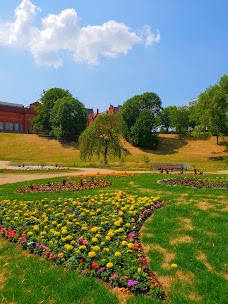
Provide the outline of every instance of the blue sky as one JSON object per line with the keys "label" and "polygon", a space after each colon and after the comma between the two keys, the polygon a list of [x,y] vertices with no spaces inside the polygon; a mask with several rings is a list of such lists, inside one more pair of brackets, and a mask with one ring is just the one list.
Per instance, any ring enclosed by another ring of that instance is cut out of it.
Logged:
{"label": "blue sky", "polygon": [[114,106],[121,105],[128,99],[136,95],[146,92],[155,92],[160,96],[163,108],[173,104],[178,106],[187,105],[187,100],[196,97],[209,86],[215,84],[221,76],[228,73],[228,0],[90,0],[57,0],[53,1],[31,0],[0,1],[0,100],[8,102],[21,103],[26,106],[39,99],[43,91],[55,87],[67,89],[88,108],[106,110],[111,102]]}

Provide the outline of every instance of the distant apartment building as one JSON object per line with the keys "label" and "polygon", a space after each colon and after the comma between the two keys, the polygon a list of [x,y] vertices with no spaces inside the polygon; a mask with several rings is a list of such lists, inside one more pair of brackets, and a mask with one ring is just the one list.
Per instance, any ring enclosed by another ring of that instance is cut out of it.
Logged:
{"label": "distant apartment building", "polygon": [[194,98],[189,100],[188,101],[188,105],[189,107],[194,105],[198,103],[198,98]]}

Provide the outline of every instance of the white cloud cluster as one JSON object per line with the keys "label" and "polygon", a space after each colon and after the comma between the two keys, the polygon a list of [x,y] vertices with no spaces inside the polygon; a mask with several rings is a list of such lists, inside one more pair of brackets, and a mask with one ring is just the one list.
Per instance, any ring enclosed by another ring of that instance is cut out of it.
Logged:
{"label": "white cloud cluster", "polygon": [[144,26],[144,30],[140,36],[131,30],[127,25],[111,20],[103,24],[103,25],[80,27],[77,12],[73,9],[66,9],[57,15],[51,14],[41,19],[42,29],[33,26],[33,22],[40,9],[33,4],[30,0],[22,0],[21,4],[15,9],[15,21],[0,24],[0,46],[5,46],[24,47],[30,50],[37,64],[47,66],[52,66],[57,68],[63,64],[60,54],[61,51],[67,51],[71,53],[75,62],[86,62],[89,64],[98,64],[101,56],[114,58],[121,54],[127,54],[135,44],[143,44],[147,47],[160,41],[160,34],[153,34],[149,26]]}

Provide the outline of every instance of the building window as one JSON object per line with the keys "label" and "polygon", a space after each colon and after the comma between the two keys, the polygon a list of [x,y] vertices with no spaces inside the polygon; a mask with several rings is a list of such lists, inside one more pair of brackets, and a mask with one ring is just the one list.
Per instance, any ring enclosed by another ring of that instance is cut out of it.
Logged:
{"label": "building window", "polygon": [[0,130],[3,130],[3,122],[0,122]]}
{"label": "building window", "polygon": [[14,130],[17,131],[22,131],[22,125],[20,123],[16,123],[14,126]]}
{"label": "building window", "polygon": [[11,131],[12,129],[13,131],[13,124],[9,122],[5,123],[5,130]]}

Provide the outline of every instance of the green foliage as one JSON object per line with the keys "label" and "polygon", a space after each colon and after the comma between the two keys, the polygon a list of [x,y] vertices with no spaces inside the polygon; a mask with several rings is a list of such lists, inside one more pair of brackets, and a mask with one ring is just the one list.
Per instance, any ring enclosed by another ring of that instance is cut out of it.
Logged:
{"label": "green foliage", "polygon": [[56,101],[51,112],[51,119],[52,129],[53,135],[59,139],[68,139],[72,136],[78,137],[82,131],[84,131],[86,127],[87,114],[83,104],[75,98],[69,96],[65,96],[67,97],[60,98]]}
{"label": "green foliage", "polygon": [[163,108],[161,112],[159,114],[159,123],[161,127],[161,128],[165,128],[165,129],[167,133],[169,132],[169,128],[172,127],[171,122],[171,113],[173,109],[173,106],[168,106],[170,107]]}
{"label": "green foliage", "polygon": [[52,130],[51,119],[51,112],[53,108],[56,101],[61,98],[68,96],[68,97],[72,97],[71,92],[70,94],[68,90],[66,90],[59,88],[52,88],[47,91],[43,91],[43,93],[40,100],[40,104],[38,108],[37,109],[37,116],[33,119],[34,127],[37,132],[41,132],[46,134],[50,134]]}
{"label": "green foliage", "polygon": [[125,149],[122,143],[122,135],[124,131],[125,127],[124,123],[122,119],[119,115],[109,114],[100,114],[96,119],[80,136],[79,139],[80,153],[81,159],[90,159],[95,154],[99,159],[102,155],[104,163],[108,163],[108,155],[120,158],[124,155],[129,154],[129,150]]}
{"label": "green foliage", "polygon": [[131,142],[134,146],[138,147],[142,147],[151,149],[156,148],[157,141],[157,137],[156,134],[151,132],[155,124],[155,118],[153,114],[148,110],[143,110],[139,115],[134,125],[131,129]]}
{"label": "green foliage", "polygon": [[210,132],[217,137],[217,145],[218,143],[218,137],[221,135],[228,135],[228,76],[224,75],[226,76],[221,77],[219,83],[206,89],[205,92],[201,93],[199,97],[199,102],[195,106],[195,114],[194,114],[197,124],[198,130],[206,130]]}
{"label": "green foliage", "polygon": [[127,127],[124,137],[135,146],[152,148],[156,142],[156,134],[152,133],[158,125],[158,114],[161,109],[161,101],[158,95],[154,93],[147,92],[141,95],[135,96],[127,100],[124,104],[121,109],[121,115],[126,123]]}
{"label": "green foliage", "polygon": [[189,110],[187,106],[180,107],[172,106],[170,110],[170,122],[171,126],[176,128],[176,133],[181,134],[183,134],[187,132],[188,131],[189,123]]}

